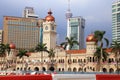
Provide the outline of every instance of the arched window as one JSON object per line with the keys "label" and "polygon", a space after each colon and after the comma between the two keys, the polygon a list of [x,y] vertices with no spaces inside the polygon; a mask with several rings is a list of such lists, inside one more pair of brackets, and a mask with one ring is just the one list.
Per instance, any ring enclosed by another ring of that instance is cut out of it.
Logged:
{"label": "arched window", "polygon": [[93,63],[95,61],[93,56]]}
{"label": "arched window", "polygon": [[64,68],[62,68],[62,71],[64,71]]}
{"label": "arched window", "polygon": [[95,68],[93,68],[93,71],[95,71]]}
{"label": "arched window", "polygon": [[78,59],[78,63],[80,63],[80,59]]}
{"label": "arched window", "polygon": [[68,68],[68,71],[71,71],[71,68]]}
{"label": "arched window", "polygon": [[109,63],[111,63],[111,59],[109,57]]}
{"label": "arched window", "polygon": [[74,66],[73,71],[73,72],[77,72],[77,70]]}
{"label": "arched window", "polygon": [[16,69],[19,70],[19,67]]}
{"label": "arched window", "polygon": [[86,63],[86,59],[84,59],[84,63]]}
{"label": "arched window", "polygon": [[61,71],[61,68],[59,68],[59,71]]}
{"label": "arched window", "polygon": [[110,73],[113,73],[114,71],[113,67],[112,69],[111,67],[109,70]]}
{"label": "arched window", "polygon": [[90,56],[90,62],[92,62],[92,58]]}
{"label": "arched window", "polygon": [[81,72],[82,70],[82,68],[79,68],[78,71]]}

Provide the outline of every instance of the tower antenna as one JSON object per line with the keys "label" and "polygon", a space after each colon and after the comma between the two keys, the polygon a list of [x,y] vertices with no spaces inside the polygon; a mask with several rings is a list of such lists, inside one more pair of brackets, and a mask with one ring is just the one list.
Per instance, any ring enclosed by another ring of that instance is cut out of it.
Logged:
{"label": "tower antenna", "polygon": [[70,11],[70,0],[68,0],[68,11]]}
{"label": "tower antenna", "polygon": [[70,11],[70,0],[68,0],[68,9],[66,13],[66,19],[71,18],[72,17],[72,13]]}

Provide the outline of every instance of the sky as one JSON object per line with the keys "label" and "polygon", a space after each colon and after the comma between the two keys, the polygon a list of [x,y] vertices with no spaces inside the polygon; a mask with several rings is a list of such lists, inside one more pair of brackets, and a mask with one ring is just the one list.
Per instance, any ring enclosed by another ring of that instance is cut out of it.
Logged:
{"label": "sky", "polygon": [[[2,30],[3,26],[3,16],[17,16],[21,17],[23,11],[26,6],[29,7],[33,7],[35,11],[35,14],[39,15],[40,18],[45,18],[47,15],[48,10],[51,9],[55,18],[55,19],[57,26],[57,34],[59,35],[58,38],[58,43],[59,43],[63,42],[66,36],[67,30],[67,25],[65,15],[66,11],[67,13],[68,4],[68,0],[0,0],[0,27]],[[81,16],[86,19],[85,26],[85,40],[87,36],[96,30],[102,30],[106,31],[106,33],[105,37],[107,37],[111,43],[112,33],[112,12],[111,8],[112,4],[115,0],[71,0],[70,5],[71,11],[73,15],[73,17],[77,16]]]}

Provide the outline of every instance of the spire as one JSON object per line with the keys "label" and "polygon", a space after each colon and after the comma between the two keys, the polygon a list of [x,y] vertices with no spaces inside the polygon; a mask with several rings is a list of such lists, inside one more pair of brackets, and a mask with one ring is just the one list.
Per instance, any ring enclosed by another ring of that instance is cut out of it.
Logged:
{"label": "spire", "polygon": [[68,11],[70,11],[70,0],[68,0]]}
{"label": "spire", "polygon": [[48,14],[51,15],[52,13],[51,9],[50,8]]}
{"label": "spire", "polygon": [[72,13],[70,11],[70,0],[68,0],[68,9],[66,13],[66,19],[71,18],[72,17]]}

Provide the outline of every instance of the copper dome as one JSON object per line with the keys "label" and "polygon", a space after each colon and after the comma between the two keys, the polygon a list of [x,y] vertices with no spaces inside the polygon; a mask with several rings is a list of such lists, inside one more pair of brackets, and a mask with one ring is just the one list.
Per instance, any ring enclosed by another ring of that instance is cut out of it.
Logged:
{"label": "copper dome", "polygon": [[10,42],[10,46],[9,44],[10,49],[15,49],[16,48],[15,44],[11,43]]}
{"label": "copper dome", "polygon": [[48,13],[48,16],[45,17],[45,20],[48,21],[55,21],[55,19],[52,15],[51,9]]}
{"label": "copper dome", "polygon": [[86,41],[87,42],[95,42],[97,40],[94,38],[94,34],[91,34],[87,36]]}

